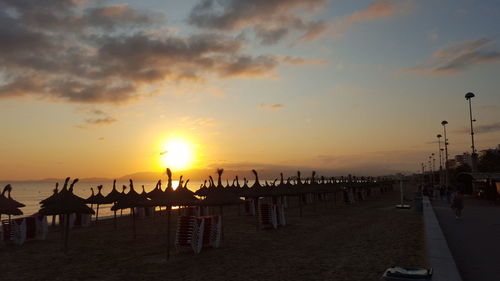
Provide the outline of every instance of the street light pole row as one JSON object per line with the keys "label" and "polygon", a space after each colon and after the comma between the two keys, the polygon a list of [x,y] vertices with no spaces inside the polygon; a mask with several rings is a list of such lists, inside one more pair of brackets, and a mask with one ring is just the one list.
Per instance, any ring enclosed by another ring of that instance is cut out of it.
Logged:
{"label": "street light pole row", "polygon": [[[475,147],[474,136],[473,122],[477,121],[472,117],[471,99],[476,96],[472,92],[468,92],[465,96],[465,98],[468,102],[469,106],[470,128],[471,140],[472,144],[471,147],[472,151],[471,158],[471,166],[472,172],[477,172],[477,155]],[[444,120],[440,123],[443,126],[444,144],[444,150],[445,158],[444,162],[445,170],[444,176],[446,189],[449,187],[449,161],[448,146],[449,144],[447,136],[446,127],[448,121]],[[440,173],[440,184],[442,184],[442,154],[443,150],[441,147],[441,138],[443,137],[441,134],[437,134],[438,142],[438,146],[440,169],[439,167]],[[434,175],[432,175],[432,184],[434,181]]]}

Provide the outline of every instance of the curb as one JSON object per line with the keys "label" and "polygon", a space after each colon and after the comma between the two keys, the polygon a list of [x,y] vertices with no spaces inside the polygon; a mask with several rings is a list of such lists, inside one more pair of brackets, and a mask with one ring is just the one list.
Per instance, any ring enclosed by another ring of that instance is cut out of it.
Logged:
{"label": "curb", "polygon": [[454,259],[450,251],[446,240],[437,219],[431,203],[428,197],[424,195],[423,202],[423,209],[425,233],[427,253],[427,255],[429,266],[433,268],[433,274],[432,281],[462,281]]}

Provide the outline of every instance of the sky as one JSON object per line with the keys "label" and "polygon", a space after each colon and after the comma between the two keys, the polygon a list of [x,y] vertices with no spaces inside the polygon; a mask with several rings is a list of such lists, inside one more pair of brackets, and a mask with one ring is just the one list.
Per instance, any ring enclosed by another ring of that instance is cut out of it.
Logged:
{"label": "sky", "polygon": [[0,180],[16,180],[55,177],[119,177],[131,173],[164,170],[160,155],[169,139],[183,139],[192,149],[191,169],[213,169],[217,167],[240,170],[272,168],[276,170],[317,169],[336,174],[378,175],[399,172],[417,172],[432,152],[438,153],[437,134],[443,134],[442,120],[448,120],[447,132],[450,156],[470,151],[469,113],[464,94],[475,92],[472,102],[477,150],[495,147],[500,143],[500,33],[500,6],[495,0],[421,0],[330,1],[326,0],[207,0],[185,1],[0,0]]}

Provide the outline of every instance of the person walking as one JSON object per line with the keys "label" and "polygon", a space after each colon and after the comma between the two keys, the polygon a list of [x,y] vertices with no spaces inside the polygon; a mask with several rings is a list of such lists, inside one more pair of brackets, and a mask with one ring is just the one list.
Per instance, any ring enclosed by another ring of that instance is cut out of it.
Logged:
{"label": "person walking", "polygon": [[460,219],[462,215],[462,211],[464,207],[463,201],[463,197],[460,191],[456,191],[453,198],[451,206],[455,213],[456,217],[456,219]]}

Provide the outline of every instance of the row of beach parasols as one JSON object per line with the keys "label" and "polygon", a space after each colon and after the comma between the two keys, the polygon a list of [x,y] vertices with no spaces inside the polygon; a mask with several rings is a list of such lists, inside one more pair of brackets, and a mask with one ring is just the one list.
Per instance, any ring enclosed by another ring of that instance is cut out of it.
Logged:
{"label": "row of beach parasols", "polygon": [[[310,178],[303,180],[299,171],[293,179],[289,178],[285,181],[282,173],[278,184],[276,180],[270,184],[266,181],[265,185],[261,185],[256,171],[252,170],[256,179],[252,186],[248,186],[248,182],[245,178],[241,187],[237,176],[231,184],[222,185],[222,179],[223,169],[217,169],[218,179],[216,184],[210,175],[207,187],[207,181],[194,193],[187,188],[188,179],[184,184],[181,175],[178,188],[174,189],[172,185],[172,172],[167,168],[168,183],[166,189],[162,190],[160,180],[152,191],[146,192],[143,185],[141,193],[136,192],[132,180],[129,181],[129,192],[125,193],[126,185],[120,193],[116,188],[116,179],[110,193],[105,196],[102,193],[102,186],[98,186],[96,195],[92,189],[92,195],[86,199],[79,197],[73,193],[73,188],[79,179],[75,179],[69,184],[71,178],[66,178],[63,187],[59,192],[57,184],[53,194],[40,202],[41,206],[39,213],[46,216],[62,215],[64,224],[63,230],[64,250],[68,250],[69,222],[71,214],[96,214],[96,224],[98,220],[99,206],[105,204],[114,204],[111,208],[114,212],[115,224],[116,228],[116,211],[126,209],[131,209],[133,234],[136,238],[135,207],[165,207],[167,211],[167,260],[170,255],[170,214],[173,206],[219,206],[223,215],[223,206],[243,203],[242,197],[247,198],[290,196],[300,196],[307,193],[329,193],[338,191],[340,186],[344,186],[364,188],[378,184],[371,178],[342,177],[338,179],[332,178],[316,177],[314,171]],[[0,214],[15,215],[23,214],[18,208],[24,206],[10,197],[11,186],[7,186],[0,197]],[[93,208],[94,204],[96,208],[96,213]],[[196,196],[204,198],[201,200]]]}

